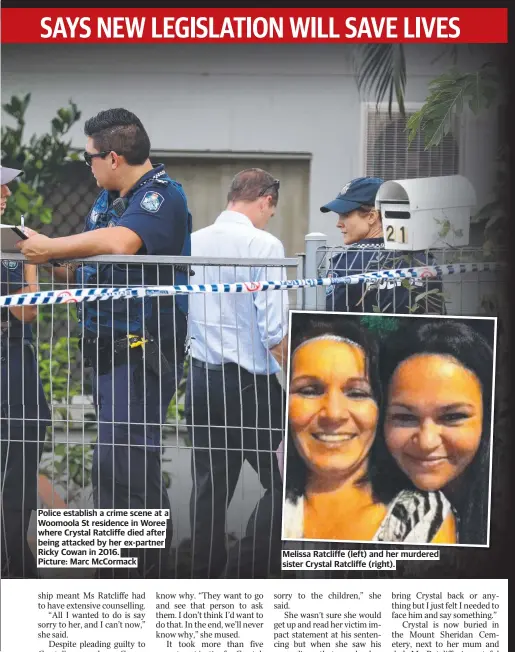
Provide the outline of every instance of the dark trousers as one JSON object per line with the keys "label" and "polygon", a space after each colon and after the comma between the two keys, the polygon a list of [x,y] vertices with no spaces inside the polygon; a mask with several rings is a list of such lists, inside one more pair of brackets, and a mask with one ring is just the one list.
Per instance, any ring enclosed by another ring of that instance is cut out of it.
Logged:
{"label": "dark trousers", "polygon": [[[275,452],[280,444],[284,425],[285,403],[283,391],[275,376],[254,375],[234,364],[226,364],[223,370],[204,369],[193,359],[186,388],[185,411],[193,446],[192,461],[193,489],[190,502],[190,518],[192,534],[193,576],[198,577],[218,577],[223,574],[227,563],[226,536],[226,515],[245,459],[256,472],[265,493],[255,510],[244,537],[238,544],[238,556],[232,556],[231,573],[244,577],[267,576],[271,564],[280,554],[280,540],[271,545],[270,534],[281,521],[282,482]],[[254,521],[259,527],[251,527]]]}
{"label": "dark trousers", "polygon": [[[35,426],[23,429],[19,427],[9,429],[6,423],[2,424],[0,476],[1,490],[1,505],[2,511],[0,525],[1,535],[0,539],[2,577],[20,577],[33,578],[38,576],[35,559],[26,540],[32,511],[37,508],[38,467],[41,457],[45,433],[45,428],[39,429]],[[40,440],[38,443],[38,432],[40,432]]]}
{"label": "dark trousers", "polygon": [[223,573],[223,578],[268,578],[281,576],[281,540],[282,486],[271,491],[267,491],[254,510],[247,525],[245,536],[229,549],[227,565]]}
{"label": "dark trousers", "polygon": [[3,504],[1,512],[1,561],[2,565],[1,578],[38,578],[39,574],[34,556],[28,544],[27,535],[32,513],[32,509],[11,509]]}
{"label": "dark trousers", "polygon": [[20,338],[2,339],[0,362],[0,499],[1,504],[0,525],[1,577],[32,578],[38,577],[36,562],[27,542],[27,534],[32,513],[38,507],[38,469],[44,445],[46,429],[50,422],[50,413],[39,377],[35,352],[31,343]]}
{"label": "dark trousers", "polygon": [[[170,503],[161,468],[161,424],[165,423],[167,410],[182,376],[182,359],[178,362],[176,372],[163,373],[160,380],[154,372],[143,372],[143,363],[116,365],[111,372],[94,377],[93,392],[99,423],[98,441],[94,449],[92,478],[94,505],[96,509],[170,509],[164,548],[156,548],[122,551],[123,556],[137,557],[139,575],[150,578],[158,578],[167,575],[169,553],[173,532]],[[106,569],[96,572],[101,577],[128,577],[136,573],[125,570]]]}

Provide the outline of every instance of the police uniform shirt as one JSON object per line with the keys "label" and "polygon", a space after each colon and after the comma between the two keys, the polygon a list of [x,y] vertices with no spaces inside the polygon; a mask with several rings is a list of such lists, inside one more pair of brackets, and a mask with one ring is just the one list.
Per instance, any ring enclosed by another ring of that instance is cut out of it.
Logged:
{"label": "police uniform shirt", "polygon": [[[268,350],[281,342],[287,332],[288,314],[288,297],[286,291],[258,291],[244,294],[230,293],[194,294],[190,296],[189,321],[192,357],[212,364],[235,363],[254,374],[275,374],[281,369]],[[196,284],[230,284],[240,282],[257,282],[265,280],[286,279],[286,271],[282,268],[265,268],[267,258],[284,258],[284,246],[275,236],[254,226],[247,216],[235,211],[223,211],[213,224],[192,234],[192,255],[201,257],[252,258],[263,258],[263,267],[258,268],[226,266],[194,267]]]}
{"label": "police uniform shirt", "polygon": [[[444,301],[440,295],[433,297],[429,300],[414,301],[417,296],[436,288],[440,294],[443,291],[441,280],[425,281],[398,278],[366,281],[355,284],[340,284],[328,286],[326,293],[326,310],[345,312],[420,313],[445,314]],[[405,252],[385,250],[384,237],[364,239],[357,243],[345,248],[331,258],[327,276],[333,278],[391,269],[399,269],[420,266],[435,265],[435,260],[431,253],[423,252]]]}
{"label": "police uniform shirt", "polygon": [[[143,244],[137,255],[189,255],[189,238],[191,230],[191,218],[184,193],[179,183],[170,179],[164,169],[164,165],[160,164],[144,175],[125,196],[126,207],[119,216],[113,204],[119,196],[116,192],[101,191],[87,218],[85,231],[108,227],[123,226],[135,232],[141,239]],[[186,314],[189,299],[185,296],[145,299],[145,317],[141,316],[142,299],[116,300],[112,302],[112,313],[105,305],[111,302],[93,302],[84,308],[79,304],[79,317],[83,309],[93,315],[93,324],[85,320],[87,329],[110,338],[112,322],[119,324],[121,330],[127,332],[127,309],[134,311],[135,306],[140,306],[136,321],[141,321],[148,332],[157,335],[159,321],[162,338],[173,337],[175,320],[174,306]],[[99,270],[98,276],[88,277],[83,268],[77,275],[78,284],[85,287],[94,287],[98,285],[119,287],[128,286],[186,284],[187,275],[177,272],[173,265],[137,264],[124,264],[91,265],[95,274]],[[129,332],[139,332],[138,328],[129,328]]]}
{"label": "police uniform shirt", "polygon": [[[188,226],[188,211],[184,197],[174,185],[166,185],[166,176],[164,170],[164,165],[158,165],[142,177],[129,192],[129,205],[119,220],[111,219],[107,226],[122,226],[128,228],[137,234],[143,242],[143,247],[137,254],[156,255],[180,255]],[[147,184],[143,185],[148,179],[154,179]],[[111,199],[116,198],[116,194],[112,193]]]}
{"label": "police uniform shirt", "polygon": [[[3,296],[15,294],[25,285],[23,263],[19,261],[3,260],[0,266],[0,295]],[[10,338],[19,338],[32,339],[32,329],[30,324],[19,321],[10,311],[7,307],[0,308],[0,318],[2,333],[2,339],[6,344]]]}

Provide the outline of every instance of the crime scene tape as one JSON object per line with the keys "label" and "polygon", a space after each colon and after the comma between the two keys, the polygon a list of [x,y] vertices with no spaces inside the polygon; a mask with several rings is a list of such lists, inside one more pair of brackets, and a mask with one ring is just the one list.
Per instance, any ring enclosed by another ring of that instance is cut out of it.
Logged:
{"label": "crime scene tape", "polygon": [[87,301],[99,301],[111,299],[124,299],[160,296],[171,296],[181,294],[214,293],[252,293],[271,290],[290,290],[311,287],[345,284],[349,285],[373,280],[414,278],[424,280],[435,279],[441,276],[474,272],[494,272],[504,268],[504,264],[482,262],[478,263],[463,263],[418,267],[362,273],[348,276],[276,281],[244,282],[229,284],[184,285],[131,287],[125,288],[103,287],[45,291],[31,293],[0,296],[0,307],[76,303]]}

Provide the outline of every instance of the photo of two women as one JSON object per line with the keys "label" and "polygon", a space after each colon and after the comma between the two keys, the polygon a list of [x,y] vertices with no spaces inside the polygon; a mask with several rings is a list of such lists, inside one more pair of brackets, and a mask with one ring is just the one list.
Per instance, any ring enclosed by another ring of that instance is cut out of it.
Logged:
{"label": "photo of two women", "polygon": [[285,479],[282,540],[297,540],[476,546],[489,546],[489,517],[496,318],[469,318],[377,315],[291,311]]}

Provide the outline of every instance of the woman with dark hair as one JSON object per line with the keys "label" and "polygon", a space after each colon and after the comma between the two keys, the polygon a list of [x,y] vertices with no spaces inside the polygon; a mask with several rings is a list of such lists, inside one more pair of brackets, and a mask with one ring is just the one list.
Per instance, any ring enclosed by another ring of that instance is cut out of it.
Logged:
{"label": "woman with dark hair", "polygon": [[289,419],[286,478],[286,498],[283,515],[283,539],[344,540],[408,543],[455,543],[455,526],[450,504],[440,492],[412,490],[401,490],[386,503],[375,496],[369,475],[369,456],[375,444],[381,399],[378,366],[378,345],[355,316],[294,314],[292,318],[289,399]]}
{"label": "woman with dark hair", "polygon": [[[442,491],[453,506],[457,522],[458,543],[486,545],[487,541],[490,443],[492,399],[493,349],[472,325],[462,322],[414,317],[416,325],[412,320],[384,340],[381,353],[381,377],[386,403],[381,427],[385,440],[374,449],[373,483],[377,493],[386,499],[408,485],[423,491]],[[398,468],[392,468],[390,455],[394,458]],[[491,342],[494,338],[494,325],[491,321]]]}

